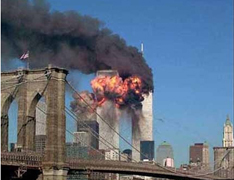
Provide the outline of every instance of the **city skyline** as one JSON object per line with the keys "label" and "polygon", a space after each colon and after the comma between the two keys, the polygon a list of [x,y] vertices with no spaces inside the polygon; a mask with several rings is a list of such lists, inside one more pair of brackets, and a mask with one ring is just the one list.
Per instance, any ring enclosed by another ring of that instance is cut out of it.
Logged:
{"label": "city skyline", "polygon": [[[155,87],[154,100],[154,133],[155,147],[164,140],[171,143],[173,147],[175,155],[175,161],[177,165],[188,162],[188,146],[196,142],[202,142],[207,141],[211,147],[216,146],[220,146],[222,142],[222,127],[227,113],[230,117],[233,123],[232,86],[232,55],[231,53],[232,45],[229,39],[233,39],[231,33],[230,20],[232,16],[230,5],[232,8],[232,1],[226,1],[222,3],[216,1],[212,1],[194,2],[194,6],[184,1],[178,4],[174,3],[174,9],[161,1],[147,3],[157,8],[162,7],[166,8],[166,12],[159,11],[156,13],[150,8],[145,5],[141,8],[142,2],[136,1],[136,7],[132,7],[132,15],[127,15],[125,7],[129,2],[111,5],[104,1],[93,12],[94,2],[89,7],[88,2],[81,2],[74,4],[70,0],[66,5],[60,6],[60,2],[49,1],[53,10],[67,10],[74,9],[81,13],[97,17],[105,22],[107,27],[111,28],[114,32],[120,34],[130,45],[139,46],[142,40],[145,46],[144,55],[147,62],[152,67],[154,74]],[[93,75],[88,76],[82,75],[81,81],[78,86],[77,90],[89,89],[89,78],[91,79]],[[110,13],[111,18],[105,13],[102,10],[109,6],[116,6],[116,10]],[[132,22],[130,20],[140,8],[145,16],[141,15]],[[179,153],[181,153],[181,146],[185,156],[179,158]],[[122,9],[123,15],[118,15],[116,11]],[[189,139],[183,140],[185,134],[189,135]],[[186,7],[189,7],[194,14],[190,14]],[[182,51],[187,45],[189,47],[186,52]],[[149,38],[154,36],[158,37],[150,41]],[[132,34],[132,30],[137,27],[136,31]],[[174,26],[173,32],[168,30]],[[165,14],[171,11],[171,16]],[[178,9],[183,10],[179,14]],[[156,17],[153,21],[150,17]],[[197,35],[191,35],[197,31]],[[221,12],[222,8],[227,11]],[[185,61],[189,56],[190,60]],[[207,5],[211,5],[209,10]],[[201,59],[196,61],[196,57]],[[159,35],[163,35],[160,39]],[[163,20],[168,23],[163,23]]]}

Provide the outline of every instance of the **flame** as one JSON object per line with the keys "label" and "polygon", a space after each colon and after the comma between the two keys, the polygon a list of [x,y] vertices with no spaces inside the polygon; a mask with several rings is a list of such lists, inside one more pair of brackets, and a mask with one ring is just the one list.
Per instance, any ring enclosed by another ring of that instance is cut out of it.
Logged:
{"label": "flame", "polygon": [[107,100],[105,99],[110,99],[114,101],[116,105],[116,107],[119,107],[132,102],[128,100],[131,93],[131,99],[132,97],[140,101],[144,100],[143,99],[142,92],[143,94],[142,87],[142,80],[137,76],[132,76],[127,78],[123,81],[121,77],[117,76],[111,76],[113,77],[107,76],[98,76],[91,81],[91,85],[93,90],[96,95],[97,96],[102,98],[98,98],[98,105],[100,106]]}
{"label": "flame", "polygon": [[98,106],[101,106],[106,100],[106,98],[102,98],[98,103]]}

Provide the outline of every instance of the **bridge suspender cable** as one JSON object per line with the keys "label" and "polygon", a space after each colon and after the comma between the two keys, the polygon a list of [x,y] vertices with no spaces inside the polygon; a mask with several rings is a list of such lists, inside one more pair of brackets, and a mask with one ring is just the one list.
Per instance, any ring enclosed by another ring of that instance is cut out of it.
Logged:
{"label": "bridge suspender cable", "polygon": [[198,177],[207,175],[212,174],[215,172],[216,172],[222,168],[221,164],[222,162],[225,158],[231,151],[232,150],[228,150],[221,159],[220,161],[216,161],[215,165],[219,163],[220,163],[220,167],[213,171],[207,173],[195,175],[194,177]]}
{"label": "bridge suspender cable", "polygon": [[[82,127],[84,127],[88,128],[91,132],[91,134],[95,136],[95,138],[98,138],[99,140],[100,141],[109,148],[112,147],[110,148],[119,149],[117,148],[109,142],[107,141],[101,136],[88,126],[86,122],[85,124],[85,121],[80,121],[76,120],[78,119],[78,116],[76,115],[70,110],[65,106],[66,110],[66,111],[76,122],[81,123]],[[125,157],[126,156],[121,155],[120,151],[119,154],[118,152],[119,156],[127,160],[129,159]],[[100,140],[100,138],[104,140],[106,143],[104,143],[104,142]],[[136,162],[137,162],[136,160],[132,159],[133,160]],[[106,145],[108,144],[111,146]]]}
{"label": "bridge suspender cable", "polygon": [[[123,140],[134,149],[138,152],[140,153],[141,152],[130,143],[122,136],[108,123],[107,124],[106,119],[105,121],[103,117],[102,119],[102,115],[101,117],[92,106],[91,107],[89,103],[87,103],[87,102],[76,90],[68,81],[66,81],[67,83],[72,89],[79,97],[80,98],[81,98],[84,103],[99,117],[102,121],[110,127],[113,131],[114,132]],[[145,158],[146,156],[142,154]]]}
{"label": "bridge suspender cable", "polygon": [[[66,80],[66,82],[79,97],[80,98],[81,98],[93,112],[95,112],[96,115],[106,124],[122,139],[129,145],[143,156],[145,157],[147,157],[143,154],[136,148],[123,137],[113,128],[110,125],[110,124],[105,121],[96,111],[93,107],[88,104],[86,100],[82,97],[70,83]],[[177,173],[176,170],[169,169],[161,165],[156,163],[155,165],[156,165],[164,169],[174,173]]]}
{"label": "bridge suspender cable", "polygon": [[[144,155],[137,149],[133,146],[124,138],[109,125],[96,111],[94,111],[96,115],[100,117],[99,118],[109,126],[114,132],[118,134],[121,139],[122,139],[133,148],[138,152],[145,157],[145,155]],[[1,90],[3,91],[9,89],[13,87],[15,87],[26,83],[35,81],[40,78],[45,76],[45,75],[49,75],[51,73],[48,73],[42,76],[36,78],[29,81],[26,81],[20,82],[12,86],[8,87],[4,89]],[[94,110],[79,94],[71,85],[69,82],[65,81],[78,95],[88,106],[90,108],[93,110]],[[179,174],[177,172],[162,166],[158,164],[155,164],[158,166],[162,168],[171,172]],[[200,177],[201,176],[214,173],[215,172],[219,170],[220,168],[217,169],[211,172],[204,174],[200,174]],[[61,79],[55,78],[52,79],[60,80]],[[221,163],[224,158],[224,156],[221,160]],[[91,147],[92,148],[96,150],[95,148]],[[70,133],[74,136],[71,132]],[[227,154],[226,152],[225,157]],[[198,175],[195,176],[199,176],[199,173]],[[217,163],[216,161],[215,165]],[[99,150],[98,152],[100,153]],[[48,82],[48,79],[47,80]]]}
{"label": "bridge suspender cable", "polygon": [[[18,136],[22,129],[24,127],[31,121],[33,121],[35,119],[32,117],[28,119],[26,123],[22,124],[22,125],[18,133],[17,132],[17,136]],[[46,74],[49,75],[47,81],[47,82],[44,89],[43,90],[41,94],[42,97],[48,85],[51,78],[51,73]]]}
{"label": "bridge suspender cable", "polygon": [[[105,157],[106,156],[99,151],[91,146],[87,144],[83,141],[80,139],[79,138],[78,136],[78,138],[82,143],[86,145],[97,152]],[[37,106],[37,110],[38,109],[45,114],[46,114],[46,112],[42,110],[42,109]],[[74,134],[67,129],[65,130],[70,134],[75,137]],[[44,124],[44,125],[46,124],[42,123],[40,124]]]}
{"label": "bridge suspender cable", "polygon": [[[80,98],[82,99],[85,104],[87,104],[87,105],[99,118],[113,130],[117,135],[129,145],[140,154],[144,157],[147,158],[147,156],[146,156],[142,153],[130,143],[122,136],[108,123],[102,118],[103,117],[99,115],[93,107],[88,104],[86,100],[82,97],[72,85],[66,80],[66,82],[71,88],[79,97]],[[159,166],[159,167],[174,173],[176,173],[176,171],[169,169],[160,165],[156,163],[155,165]]]}

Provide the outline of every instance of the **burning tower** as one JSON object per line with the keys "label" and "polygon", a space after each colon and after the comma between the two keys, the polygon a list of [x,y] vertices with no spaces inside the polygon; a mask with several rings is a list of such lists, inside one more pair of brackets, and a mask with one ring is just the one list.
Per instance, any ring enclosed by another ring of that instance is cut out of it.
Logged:
{"label": "burning tower", "polygon": [[[143,142],[148,141],[148,143],[152,142],[153,145],[153,129],[152,125],[153,121],[153,110],[152,108],[153,104],[153,100],[152,102],[153,95],[151,91],[148,96],[144,96],[144,101],[142,101],[142,107],[141,107],[138,109],[134,109],[132,112],[132,146],[134,147],[132,150],[132,159],[138,161],[140,161],[140,159],[147,159],[152,160],[152,155],[151,155],[151,159],[149,156],[148,158],[146,154],[143,155],[143,153],[140,147],[141,147],[141,142],[143,145]],[[153,149],[149,150],[150,151],[151,151],[153,155],[154,153],[154,145],[150,147]],[[140,155],[139,150],[142,154],[142,156]]]}
{"label": "burning tower", "polygon": [[[114,102],[110,100],[106,99],[105,101],[99,101],[101,102],[97,108],[97,113],[101,116],[97,116],[97,121],[99,124],[99,134],[100,136],[105,138],[105,140],[111,144],[116,148],[119,148],[119,136],[110,128],[112,127],[115,131],[119,133],[119,128],[118,111],[119,111]],[[118,72],[115,70],[100,70],[102,71],[97,71],[97,77],[102,77],[108,76],[112,77],[114,76],[118,76]],[[99,141],[99,149],[108,149],[108,147],[106,145]],[[98,96],[97,94],[97,98],[99,98]],[[108,126],[107,124],[108,122]]]}

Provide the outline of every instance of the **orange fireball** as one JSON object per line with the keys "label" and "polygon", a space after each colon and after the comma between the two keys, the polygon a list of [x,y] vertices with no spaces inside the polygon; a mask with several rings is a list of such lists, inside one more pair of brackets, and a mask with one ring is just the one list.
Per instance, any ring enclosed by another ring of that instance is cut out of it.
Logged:
{"label": "orange fireball", "polygon": [[105,99],[110,99],[114,101],[116,103],[116,107],[119,107],[131,102],[130,100],[128,103],[128,96],[133,93],[135,95],[131,95],[131,97],[136,97],[137,100],[142,99],[142,83],[141,79],[137,76],[132,76],[127,78],[123,81],[121,77],[117,76],[111,76],[113,77],[107,76],[99,76],[97,77],[91,81],[91,85],[94,92],[98,98],[98,105],[100,106],[107,100]]}

